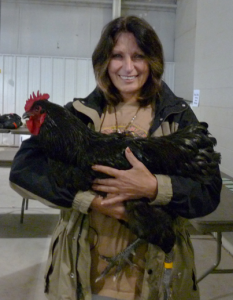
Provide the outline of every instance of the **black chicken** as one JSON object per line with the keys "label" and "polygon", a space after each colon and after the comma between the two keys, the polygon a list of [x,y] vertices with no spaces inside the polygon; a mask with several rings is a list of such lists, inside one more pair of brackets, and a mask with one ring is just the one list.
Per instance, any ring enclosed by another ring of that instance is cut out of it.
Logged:
{"label": "black chicken", "polygon": [[18,115],[14,113],[8,113],[10,114],[6,114],[0,115],[0,128],[7,129],[15,129],[21,126],[22,124],[21,117]]}
{"label": "black chicken", "polygon": [[[38,93],[29,99],[25,106],[24,118],[29,118],[27,125],[31,133],[39,136],[40,146],[49,159],[58,183],[76,191],[81,190],[85,191],[91,189],[92,183],[95,178],[102,178],[106,175],[94,171],[91,167],[96,164],[108,166],[123,170],[132,168],[125,157],[125,150],[128,146],[136,157],[149,169],[152,174],[179,175],[189,177],[202,182],[210,179],[215,173],[220,160],[220,155],[213,150],[216,140],[209,136],[206,123],[200,123],[186,128],[168,136],[143,138],[122,134],[115,133],[108,135],[93,131],[67,109],[48,101],[49,95],[42,95]],[[173,221],[176,216],[174,212],[170,211],[164,206],[148,206],[148,198],[125,202],[126,209],[128,216],[128,223],[126,224],[138,237],[134,245],[130,246],[116,257],[112,258],[109,265],[99,279],[107,273],[113,266],[118,265],[118,272],[122,266],[122,260],[129,256],[133,248],[144,240],[148,242],[159,246],[167,254],[171,252],[176,238],[173,228]]]}

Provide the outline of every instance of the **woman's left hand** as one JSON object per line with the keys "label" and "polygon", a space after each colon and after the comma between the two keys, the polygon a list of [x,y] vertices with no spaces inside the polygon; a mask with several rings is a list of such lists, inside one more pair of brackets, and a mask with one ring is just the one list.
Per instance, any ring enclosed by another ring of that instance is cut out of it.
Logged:
{"label": "woman's left hand", "polygon": [[109,198],[101,200],[103,205],[107,205],[116,203],[121,202],[132,199],[139,199],[143,197],[154,199],[157,194],[157,180],[155,176],[151,174],[144,164],[139,161],[133,154],[129,148],[127,147],[125,151],[126,158],[132,166],[132,168],[128,170],[120,170],[106,166],[98,165],[92,166],[93,170],[107,174],[114,178],[100,179],[95,179],[92,188],[96,191],[100,191],[104,192],[108,194],[113,194],[113,196]]}

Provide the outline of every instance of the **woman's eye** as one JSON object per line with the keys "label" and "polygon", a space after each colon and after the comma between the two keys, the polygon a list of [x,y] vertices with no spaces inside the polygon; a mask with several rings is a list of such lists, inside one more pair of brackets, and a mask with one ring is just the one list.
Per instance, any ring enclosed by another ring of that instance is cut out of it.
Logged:
{"label": "woman's eye", "polygon": [[146,57],[142,54],[135,54],[133,58],[136,59],[143,59]]}
{"label": "woman's eye", "polygon": [[122,58],[122,55],[117,53],[116,54],[112,54],[112,58]]}

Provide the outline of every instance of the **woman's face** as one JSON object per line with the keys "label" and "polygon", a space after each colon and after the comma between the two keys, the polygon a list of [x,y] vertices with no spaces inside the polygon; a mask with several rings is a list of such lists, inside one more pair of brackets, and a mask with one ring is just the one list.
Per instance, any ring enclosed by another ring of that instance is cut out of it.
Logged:
{"label": "woman's face", "polygon": [[143,51],[137,45],[135,37],[132,33],[120,33],[117,39],[117,42],[113,49],[108,67],[108,73],[113,84],[119,91],[125,101],[135,101],[141,89],[147,80],[149,73],[149,67],[148,63],[145,58]]}

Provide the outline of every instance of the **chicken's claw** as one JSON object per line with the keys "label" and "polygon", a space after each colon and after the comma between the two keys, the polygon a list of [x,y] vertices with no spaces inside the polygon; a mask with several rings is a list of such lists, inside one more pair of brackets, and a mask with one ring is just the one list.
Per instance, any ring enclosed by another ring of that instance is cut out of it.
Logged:
{"label": "chicken's claw", "polygon": [[135,266],[130,259],[130,256],[135,255],[135,249],[140,245],[145,242],[144,240],[137,238],[139,239],[137,239],[125,249],[121,252],[115,256],[113,257],[100,256],[102,259],[108,262],[108,264],[107,266],[97,279],[94,281],[97,282],[103,279],[110,271],[113,267],[116,267],[114,278],[113,280],[115,281],[118,277],[121,271],[122,271],[126,264],[128,264],[132,267],[134,267]]}

